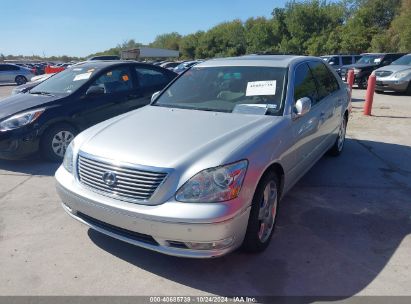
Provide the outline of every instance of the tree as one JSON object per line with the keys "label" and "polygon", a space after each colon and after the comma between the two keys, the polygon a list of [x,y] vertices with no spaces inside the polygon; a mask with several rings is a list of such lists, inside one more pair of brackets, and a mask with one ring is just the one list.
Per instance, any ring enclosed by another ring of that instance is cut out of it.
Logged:
{"label": "tree", "polygon": [[280,41],[277,35],[275,35],[274,28],[272,20],[268,20],[262,16],[258,18],[251,18],[246,21],[244,26],[245,28],[246,52],[249,53],[263,52],[266,51],[270,52],[278,50],[278,46]]}
{"label": "tree", "polygon": [[246,42],[244,26],[240,20],[233,20],[235,21],[222,23],[212,28],[199,38],[198,57],[206,58],[230,56],[237,56],[245,54],[246,50]]}
{"label": "tree", "polygon": [[179,33],[175,32],[171,32],[173,33],[168,33],[160,35],[158,35],[155,39],[150,45],[151,47],[168,49],[175,50],[179,50],[179,48],[182,37]]}
{"label": "tree", "polygon": [[198,51],[197,50],[199,43],[200,40],[204,34],[204,32],[200,31],[197,32],[183,37],[182,38],[180,42],[180,53],[182,58],[187,59],[193,59],[199,56],[197,56]]}

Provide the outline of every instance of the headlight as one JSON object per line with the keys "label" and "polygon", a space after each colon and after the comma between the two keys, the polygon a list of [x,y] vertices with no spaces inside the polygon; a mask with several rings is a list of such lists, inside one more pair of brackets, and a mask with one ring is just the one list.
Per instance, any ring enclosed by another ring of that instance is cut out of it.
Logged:
{"label": "headlight", "polygon": [[186,202],[202,202],[206,203],[227,201],[236,198],[240,192],[247,168],[248,164],[248,160],[243,160],[241,161],[227,165],[204,170],[198,173],[186,182],[177,192],[175,197],[177,201]]}
{"label": "headlight", "polygon": [[407,77],[411,74],[411,71],[401,71],[403,72],[398,72],[393,75],[393,76],[395,79],[399,79]]}
{"label": "headlight", "polygon": [[0,131],[6,131],[16,129],[29,124],[33,122],[39,118],[41,114],[46,110],[44,109],[37,109],[35,110],[29,111],[18,114],[15,115],[1,122],[0,123]]}
{"label": "headlight", "polygon": [[63,166],[68,172],[73,173],[74,160],[74,156],[73,151],[74,141],[72,141],[67,148],[67,149],[64,156],[63,162]]}
{"label": "headlight", "polygon": [[357,74],[361,72],[363,70],[355,68],[354,69],[354,74]]}

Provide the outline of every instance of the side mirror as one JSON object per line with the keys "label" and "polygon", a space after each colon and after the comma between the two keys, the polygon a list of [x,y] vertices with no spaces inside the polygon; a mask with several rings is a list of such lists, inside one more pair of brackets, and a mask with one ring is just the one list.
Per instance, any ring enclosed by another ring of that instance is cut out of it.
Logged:
{"label": "side mirror", "polygon": [[295,109],[295,113],[297,118],[305,115],[310,111],[311,107],[311,99],[308,97],[305,97],[301,98],[296,101],[294,109]]}
{"label": "side mirror", "polygon": [[151,103],[153,103],[159,95],[160,93],[160,91],[158,91],[154,93],[153,94],[151,98]]}
{"label": "side mirror", "polygon": [[88,90],[86,91],[86,95],[88,96],[92,96],[101,95],[105,93],[105,91],[103,87],[99,86],[90,86]]}

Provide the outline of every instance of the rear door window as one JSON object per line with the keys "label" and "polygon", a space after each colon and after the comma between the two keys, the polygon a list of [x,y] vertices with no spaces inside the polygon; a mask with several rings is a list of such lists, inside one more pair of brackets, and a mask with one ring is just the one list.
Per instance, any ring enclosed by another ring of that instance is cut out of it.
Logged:
{"label": "rear door window", "polygon": [[338,83],[334,76],[325,65],[321,62],[310,62],[309,65],[317,84],[318,89],[319,99],[320,100],[326,97],[331,94],[339,88]]}

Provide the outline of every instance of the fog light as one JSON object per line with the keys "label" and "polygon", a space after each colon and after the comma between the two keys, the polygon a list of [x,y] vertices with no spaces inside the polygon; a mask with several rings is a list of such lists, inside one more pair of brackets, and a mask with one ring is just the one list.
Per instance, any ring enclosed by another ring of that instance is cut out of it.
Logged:
{"label": "fog light", "polygon": [[221,249],[227,247],[233,243],[234,238],[232,237],[226,239],[218,241],[206,243],[207,242],[186,242],[185,244],[189,249],[200,250],[208,250]]}

